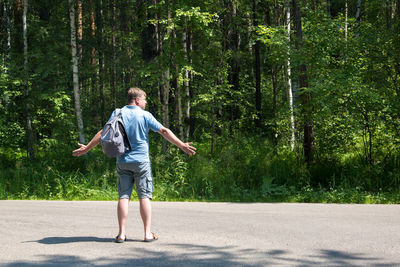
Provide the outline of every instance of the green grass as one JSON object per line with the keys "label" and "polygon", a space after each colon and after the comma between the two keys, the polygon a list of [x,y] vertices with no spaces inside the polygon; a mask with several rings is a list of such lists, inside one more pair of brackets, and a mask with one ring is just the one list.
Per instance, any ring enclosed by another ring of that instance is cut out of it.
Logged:
{"label": "green grass", "polygon": [[[380,204],[400,204],[400,195],[386,192],[371,192],[363,191],[358,188],[352,189],[346,189],[342,188],[336,189],[331,188],[327,190],[320,188],[316,189],[309,187],[305,187],[298,190],[281,186],[274,186],[270,190],[261,192],[236,189],[242,194],[235,193],[230,196],[219,197],[217,196],[210,197],[200,196],[195,194],[187,195],[180,195],[178,189],[173,189],[173,185],[169,185],[165,183],[160,183],[155,179],[155,189],[153,200],[159,201],[224,202],[280,202],[303,203],[335,203]],[[61,179],[56,179],[54,187],[48,184],[32,184],[24,183],[19,191],[10,192],[5,188],[3,183],[0,183],[0,199],[17,200],[72,200],[99,201],[118,200],[118,195],[116,187],[116,183],[101,186],[90,184],[90,178],[84,177],[76,174],[69,177],[58,177]],[[136,192],[133,192],[132,199],[137,200]]]}
{"label": "green grass", "polygon": [[[320,159],[311,166],[307,167],[302,159],[295,153],[283,148],[276,153],[269,142],[249,139],[234,138],[229,140],[219,139],[211,156],[209,143],[197,143],[198,152],[196,156],[189,158],[173,147],[161,153],[161,145],[152,147],[151,155],[155,189],[154,201],[206,201],[245,202],[284,202],[396,204],[400,203],[399,158],[387,159],[385,165],[365,166],[354,157],[343,156],[344,160],[337,158]],[[64,150],[38,154],[36,161],[30,162],[23,158],[14,159],[8,155],[0,153],[1,162],[0,169],[0,199],[37,199],[60,200],[117,200],[117,177],[115,169],[115,160],[106,158],[100,149],[96,149],[85,157],[74,158],[70,155],[71,147]],[[133,193],[133,200],[138,197]]]}

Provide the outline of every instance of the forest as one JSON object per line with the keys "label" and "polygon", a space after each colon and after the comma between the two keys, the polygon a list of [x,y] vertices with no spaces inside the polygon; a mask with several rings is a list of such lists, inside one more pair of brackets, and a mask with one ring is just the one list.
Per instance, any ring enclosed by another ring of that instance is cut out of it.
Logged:
{"label": "forest", "polygon": [[133,0],[68,0],[63,1],[29,0],[0,0],[0,199],[117,200],[115,160],[106,157],[99,146],[84,157],[71,157],[79,142],[85,144],[101,129],[115,108],[120,108],[127,104],[126,91],[131,87],[141,87],[147,94],[147,110],[185,142],[192,141],[198,153],[190,158],[155,133],[150,133],[150,154],[155,185],[155,200],[224,201],[265,201],[359,203],[400,203],[400,0]]}

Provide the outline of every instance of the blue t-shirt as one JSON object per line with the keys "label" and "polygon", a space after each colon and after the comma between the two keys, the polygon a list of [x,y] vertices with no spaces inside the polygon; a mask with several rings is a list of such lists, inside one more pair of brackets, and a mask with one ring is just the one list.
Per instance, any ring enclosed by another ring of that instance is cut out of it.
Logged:
{"label": "blue t-shirt", "polygon": [[[163,126],[153,116],[150,112],[144,110],[138,106],[131,106],[127,105],[121,109],[122,119],[130,142],[132,146],[132,150],[128,151],[124,154],[117,158],[117,163],[142,162],[150,162],[149,153],[149,144],[148,133],[150,129],[155,132],[158,132]],[[115,114],[115,110],[111,115],[110,120]]]}

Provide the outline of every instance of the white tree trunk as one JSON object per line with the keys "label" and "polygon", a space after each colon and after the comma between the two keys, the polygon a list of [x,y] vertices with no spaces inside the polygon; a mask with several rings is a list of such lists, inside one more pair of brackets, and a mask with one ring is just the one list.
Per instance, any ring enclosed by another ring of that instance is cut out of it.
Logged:
{"label": "white tree trunk", "polygon": [[170,82],[170,72],[169,67],[166,67],[162,74],[162,92],[161,90],[163,104],[162,102],[162,111],[163,125],[168,128],[169,126],[169,102]]}
{"label": "white tree trunk", "polygon": [[[251,58],[252,58],[252,54],[253,48],[251,37],[252,28],[252,24],[250,12],[249,11],[246,15],[247,23],[247,31],[248,47],[248,51]],[[253,70],[253,67],[252,68]]]}
{"label": "white tree trunk", "polygon": [[[190,93],[189,76],[189,72],[186,68],[185,70],[184,77],[184,83],[183,83],[185,95],[184,116],[185,127],[184,134],[184,142],[188,142],[190,130],[190,107],[191,109],[190,100]],[[189,47],[187,37],[188,36],[186,31],[184,31],[182,35],[182,41],[186,62],[188,62],[188,53]],[[187,26],[186,29],[187,31]]]}
{"label": "white tree trunk", "polygon": [[[295,122],[294,117],[293,96],[292,80],[291,75],[291,64],[290,53],[289,51],[287,62],[287,66],[288,86],[289,100],[290,112],[291,132],[291,143],[290,141],[292,151],[294,150],[295,142]],[[287,29],[287,35],[288,47],[290,50],[290,42],[291,24],[291,20],[290,1],[287,1],[287,15],[286,19]]]}
{"label": "white tree trunk", "polygon": [[29,100],[29,87],[28,80],[29,76],[28,69],[28,52],[27,29],[27,16],[28,4],[28,0],[23,0],[23,15],[22,19],[23,27],[23,33],[24,55],[24,92],[26,100],[25,105],[26,124],[27,144],[27,150],[30,157],[32,158],[34,157],[33,142],[32,124],[31,119]]}
{"label": "white tree trunk", "polygon": [[176,110],[178,123],[179,137],[182,140],[184,140],[183,132],[182,115],[182,104],[181,89],[181,85],[179,79],[180,74],[179,72],[179,68],[180,67],[176,66],[176,76],[177,74],[176,81],[176,89],[175,93],[176,103]]}
{"label": "white tree trunk", "polygon": [[4,4],[4,19],[6,26],[7,37],[7,41],[6,50],[4,56],[4,63],[6,67],[4,69],[4,73],[7,73],[8,71],[9,61],[10,57],[11,45],[11,26],[10,13],[10,9],[8,1],[5,1]]}
{"label": "white tree trunk", "polygon": [[[162,109],[163,125],[168,128],[169,128],[169,104],[170,82],[170,70],[169,61],[166,61],[165,66],[164,65],[165,70],[162,73],[161,82],[162,92],[161,90],[162,104]],[[160,40],[161,60],[163,60],[163,55],[168,58],[170,56],[165,53],[164,48],[166,44],[165,44],[163,40]],[[171,15],[171,10],[169,6],[168,7],[168,22],[170,21]],[[169,28],[168,27],[166,34],[169,38],[171,32]],[[171,45],[169,40],[167,45]],[[167,27],[169,26],[168,24]]]}
{"label": "white tree trunk", "polygon": [[73,83],[75,103],[75,111],[77,119],[79,138],[80,143],[85,144],[85,139],[83,129],[83,122],[81,109],[80,96],[79,86],[78,65],[77,50],[76,37],[75,14],[74,0],[69,0],[70,27],[71,31],[71,47],[72,59],[73,79]]}
{"label": "white tree trunk", "polygon": [[348,37],[348,2],[349,1],[345,0],[345,38],[347,41]]}
{"label": "white tree trunk", "polygon": [[25,80],[25,86],[26,84],[25,90],[26,90],[25,94],[28,95],[27,88],[28,90],[28,72],[27,74],[28,68],[27,70],[28,64],[28,52],[27,33],[27,18],[28,0],[23,0],[23,16],[22,20],[23,24],[23,35],[24,55],[24,60]]}
{"label": "white tree trunk", "polygon": [[[161,74],[161,92],[160,92],[162,107],[162,122],[164,127],[169,128],[169,104],[170,82],[170,66],[169,60],[165,60],[164,57],[167,58],[169,57],[166,52],[165,46],[170,45],[170,41],[164,43],[165,35],[160,35],[159,43],[160,55],[161,65],[164,69]],[[168,145],[167,141],[163,138],[163,145],[162,147],[163,151],[166,151]],[[171,11],[168,5],[168,22],[170,21],[171,15]],[[166,36],[170,37],[170,29],[167,27]],[[160,16],[161,18],[161,13]]]}
{"label": "white tree trunk", "polygon": [[[183,140],[183,135],[182,114],[182,100],[181,93],[180,74],[180,70],[176,59],[176,55],[173,51],[172,55],[172,59],[173,65],[175,69],[175,80],[176,84],[175,93],[175,103],[176,107],[175,108],[178,132],[178,135],[181,140]],[[176,30],[173,30],[173,38],[174,42],[178,43],[179,41],[176,34]]]}
{"label": "white tree trunk", "polygon": [[356,17],[356,34],[355,32],[356,38],[359,38],[359,31],[361,16],[361,8],[362,0],[357,0],[357,4]]}

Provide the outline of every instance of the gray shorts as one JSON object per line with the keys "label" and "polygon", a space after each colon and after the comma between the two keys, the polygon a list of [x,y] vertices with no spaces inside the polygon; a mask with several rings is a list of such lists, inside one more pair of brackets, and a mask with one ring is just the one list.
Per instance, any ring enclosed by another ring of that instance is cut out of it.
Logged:
{"label": "gray shorts", "polygon": [[116,167],[118,175],[118,191],[120,199],[130,199],[134,184],[136,184],[136,189],[139,199],[147,198],[152,199],[152,192],[154,191],[152,179],[151,166],[150,162],[134,162],[130,163],[117,163]]}

